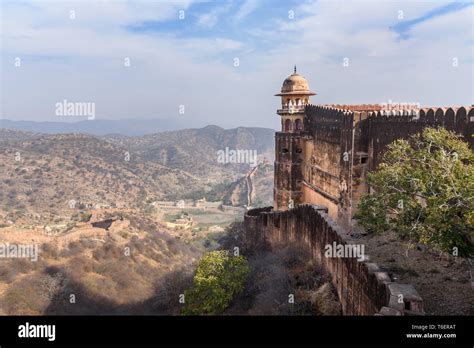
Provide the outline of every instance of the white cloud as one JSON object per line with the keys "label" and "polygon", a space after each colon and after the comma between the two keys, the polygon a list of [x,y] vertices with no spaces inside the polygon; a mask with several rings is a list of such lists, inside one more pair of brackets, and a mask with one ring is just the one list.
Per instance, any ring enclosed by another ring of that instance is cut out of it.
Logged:
{"label": "white cloud", "polygon": [[[272,95],[278,91],[284,78],[292,72],[293,63],[309,81],[311,88],[319,94],[312,99],[316,103],[369,103],[393,100],[435,105],[472,104],[472,33],[470,25],[471,8],[430,19],[412,27],[409,40],[399,40],[398,34],[389,28],[397,23],[398,10],[403,9],[406,20],[416,18],[439,6],[439,2],[385,2],[376,6],[370,1],[336,3],[328,1],[308,2],[295,9],[295,20],[271,19],[262,26],[236,28],[239,33],[252,32],[251,40],[233,37],[231,32],[220,31],[206,37],[177,37],[173,32],[135,33],[126,30],[127,25],[148,21],[159,21],[177,18],[178,9],[186,9],[186,20],[181,24],[191,25],[191,19],[201,14],[194,13],[188,2],[99,2],[77,3],[76,21],[68,19],[70,2],[34,2],[35,8],[11,3],[3,7],[2,44],[2,116],[11,119],[44,119],[57,120],[53,114],[55,103],[60,100],[96,101],[98,118],[163,117],[179,117],[177,105],[186,105],[186,117],[225,126],[249,125],[278,127],[279,123],[275,110],[280,102]],[[216,20],[232,20],[228,5],[218,3]],[[13,56],[22,56],[22,68],[13,67]],[[254,9],[243,10],[245,3],[239,9],[248,19]],[[132,66],[127,69],[123,66],[124,57],[130,57]],[[233,56],[239,56],[241,66],[233,67]],[[459,57],[459,67],[452,68],[452,57]],[[351,60],[348,68],[341,66],[344,56]],[[258,46],[265,42],[265,50]]]}
{"label": "white cloud", "polygon": [[[472,31],[469,16],[470,8],[428,19],[411,28],[409,40],[400,40],[399,35],[390,28],[399,23],[398,10],[404,10],[404,20],[415,19],[438,7],[443,6],[441,2],[384,2],[382,6],[374,6],[373,1],[345,2],[320,1],[315,3],[303,5],[295,10],[296,20],[280,21],[281,35],[275,36],[285,38],[268,56],[273,56],[284,51],[288,67],[296,62],[319,94],[314,100],[318,102],[358,103],[363,102],[379,102],[389,100],[418,101],[426,105],[472,104],[473,78],[468,69],[472,69]],[[465,65],[456,69],[452,68],[452,58],[454,51]],[[345,57],[349,58],[350,65],[344,68],[342,62]]]}
{"label": "white cloud", "polygon": [[258,0],[246,0],[241,6],[237,12],[234,17],[234,22],[237,23],[241,21],[254,11],[258,6]]}
{"label": "white cloud", "polygon": [[218,14],[215,12],[209,12],[211,13],[207,13],[200,16],[198,20],[198,24],[203,27],[210,28],[212,28],[217,22],[218,18]]}
{"label": "white cloud", "polygon": [[232,4],[231,2],[227,2],[223,5],[221,5],[218,2],[219,6],[206,13],[198,15],[198,20],[197,22],[199,26],[209,29],[213,28],[217,23],[219,19],[220,16],[228,12]]}

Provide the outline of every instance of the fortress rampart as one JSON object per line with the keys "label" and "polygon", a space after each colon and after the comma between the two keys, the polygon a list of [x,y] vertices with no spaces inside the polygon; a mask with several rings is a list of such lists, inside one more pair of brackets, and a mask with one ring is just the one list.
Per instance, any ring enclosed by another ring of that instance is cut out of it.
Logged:
{"label": "fortress rampart", "polygon": [[360,262],[355,258],[333,258],[324,256],[325,246],[333,243],[346,246],[348,233],[352,230],[352,220],[361,196],[371,191],[366,181],[367,173],[376,169],[388,144],[397,139],[406,139],[428,127],[442,127],[461,135],[474,150],[474,107],[419,108],[419,104],[309,105],[309,97],[317,94],[310,91],[307,80],[296,72],[295,66],[294,73],[284,80],[281,90],[276,96],[281,97],[281,108],[276,111],[281,119],[282,130],[275,135],[274,209],[268,208],[249,210],[245,216],[245,227],[247,240],[254,248],[265,247],[276,247],[280,244],[295,242],[310,251],[311,258],[320,263],[329,275],[341,302],[344,315],[369,315],[376,314],[407,315],[423,313],[423,301],[412,286],[395,283],[375,264],[367,260]]}
{"label": "fortress rampart", "polygon": [[329,218],[326,207],[310,205],[302,205],[288,211],[273,211],[271,207],[251,210],[246,213],[244,220],[247,241],[253,248],[273,248],[293,242],[308,250],[311,258],[319,264],[328,275],[337,292],[344,315],[423,315],[423,301],[414,288],[410,285],[393,282],[388,273],[382,271],[378,265],[371,262],[367,254],[364,261],[359,261],[355,258],[325,257],[325,246],[335,243],[343,245],[350,244],[347,240],[344,231]]}
{"label": "fortress rampart", "polygon": [[408,110],[387,112],[379,109],[368,111],[373,105],[341,106],[347,109],[329,106],[306,105],[304,111],[304,125],[301,130],[290,132],[276,132],[276,149],[274,197],[275,207],[279,210],[288,208],[288,201],[292,200],[294,204],[307,203],[326,206],[330,216],[345,226],[350,226],[352,217],[356,211],[358,202],[362,194],[368,193],[370,189],[365,182],[366,173],[376,168],[388,144],[397,139],[405,139],[427,127],[442,127],[460,134],[474,149],[474,108],[426,108],[413,112]]}
{"label": "fortress rampart", "polygon": [[460,108],[424,108],[419,111],[418,115],[414,116],[401,113],[371,112],[361,125],[361,129],[363,134],[363,140],[369,154],[369,170],[375,169],[379,163],[381,155],[388,144],[397,139],[405,139],[411,135],[420,132],[427,127],[442,127],[454,132],[463,136],[464,140],[469,143],[471,149],[474,149],[474,108],[458,107]]}

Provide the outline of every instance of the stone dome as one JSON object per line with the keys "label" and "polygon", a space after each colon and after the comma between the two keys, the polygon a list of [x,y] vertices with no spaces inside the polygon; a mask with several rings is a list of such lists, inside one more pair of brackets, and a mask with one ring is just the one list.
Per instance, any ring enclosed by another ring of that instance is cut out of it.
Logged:
{"label": "stone dome", "polygon": [[309,90],[309,85],[307,80],[302,76],[296,72],[296,67],[295,65],[294,73],[285,79],[281,88],[281,93],[275,95],[277,96],[302,95],[316,95]]}
{"label": "stone dome", "polygon": [[309,88],[307,80],[303,77],[297,73],[295,72],[287,78],[284,81],[281,89],[281,93],[285,93],[303,91],[309,91]]}

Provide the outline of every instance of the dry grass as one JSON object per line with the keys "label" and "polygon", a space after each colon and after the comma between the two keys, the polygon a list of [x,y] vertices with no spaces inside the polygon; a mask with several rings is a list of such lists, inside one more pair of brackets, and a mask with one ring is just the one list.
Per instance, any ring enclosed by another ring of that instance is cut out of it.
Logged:
{"label": "dry grass", "polygon": [[474,292],[470,280],[470,268],[468,260],[437,252],[421,246],[414,248],[399,240],[393,232],[389,232],[378,236],[365,235],[355,239],[356,243],[364,243],[366,253],[370,255],[372,261],[377,263],[398,282],[412,284],[423,299],[425,312],[430,315],[474,315]]}
{"label": "dry grass", "polygon": [[[0,294],[0,304],[3,314],[13,315],[74,314],[139,314],[143,313],[156,314],[171,313],[176,310],[178,303],[170,300],[179,298],[179,293],[172,293],[181,290],[184,279],[180,274],[185,274],[182,269],[193,270],[192,264],[199,256],[199,251],[184,243],[169,236],[166,232],[144,232],[128,226],[126,231],[129,238],[117,237],[119,232],[102,235],[103,241],[97,241],[93,234],[88,236],[74,232],[57,238],[65,238],[67,242],[60,241],[41,244],[39,259],[36,263],[26,259],[13,259],[0,262],[0,281],[3,285]],[[75,295],[76,303],[70,303],[70,295]]]}
{"label": "dry grass", "polygon": [[[248,258],[252,269],[244,292],[236,299],[231,307],[227,310],[225,314],[254,315],[340,315],[340,306],[333,289],[326,284],[328,280],[319,267],[310,261],[305,251],[295,245],[286,245],[269,252],[258,252]],[[239,239],[240,233],[235,225],[234,236],[229,236],[226,240],[232,244]],[[331,300],[324,307],[320,300]]]}

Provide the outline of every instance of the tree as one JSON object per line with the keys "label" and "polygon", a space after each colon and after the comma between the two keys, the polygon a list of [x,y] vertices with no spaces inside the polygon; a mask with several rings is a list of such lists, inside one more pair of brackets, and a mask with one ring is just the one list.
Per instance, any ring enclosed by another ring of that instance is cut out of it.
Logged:
{"label": "tree", "polygon": [[250,270],[247,260],[242,256],[233,256],[228,251],[220,250],[206,253],[199,261],[194,278],[193,287],[185,291],[185,304],[182,313],[186,315],[199,315],[204,314],[213,315],[220,314],[228,307],[234,296],[243,290],[246,278]]}
{"label": "tree", "polygon": [[412,242],[426,244],[451,254],[470,257],[474,255],[473,241],[474,232],[474,154],[466,142],[462,141],[461,137],[443,128],[425,128],[423,132],[413,136],[408,140],[397,140],[390,144],[382,158],[382,162],[375,172],[368,174],[368,183],[374,190],[373,194],[364,195],[361,199],[356,217],[361,226],[370,232],[379,233],[392,229],[402,238]]}

